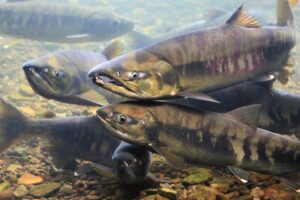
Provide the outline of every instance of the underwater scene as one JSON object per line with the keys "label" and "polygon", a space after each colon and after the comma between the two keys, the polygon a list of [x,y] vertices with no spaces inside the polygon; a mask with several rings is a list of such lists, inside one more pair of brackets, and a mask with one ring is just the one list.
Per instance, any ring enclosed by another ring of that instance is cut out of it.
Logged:
{"label": "underwater scene", "polygon": [[75,0],[0,0],[0,199],[83,199],[130,200],[134,199],[153,200],[251,200],[300,200],[300,90],[299,42],[300,12],[298,0],[270,0],[266,1],[234,0],[87,0],[83,1]]}

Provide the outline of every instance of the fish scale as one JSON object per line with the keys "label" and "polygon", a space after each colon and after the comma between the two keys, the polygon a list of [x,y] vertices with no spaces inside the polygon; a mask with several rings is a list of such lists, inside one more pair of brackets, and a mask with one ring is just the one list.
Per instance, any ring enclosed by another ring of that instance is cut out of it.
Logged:
{"label": "fish scale", "polygon": [[[225,113],[215,113],[167,103],[147,102],[129,102],[127,103],[121,103],[100,108],[97,112],[99,118],[114,135],[127,142],[138,145],[144,145],[165,157],[170,164],[177,168],[183,168],[183,162],[195,164],[201,164],[223,166],[235,165],[244,169],[273,174],[280,174],[298,171],[300,162],[300,142],[289,137],[280,135],[263,129],[255,128],[259,115],[260,106],[254,105],[248,107],[244,107]],[[126,121],[118,122],[119,117],[123,115]]]}
{"label": "fish scale", "polygon": [[[242,6],[237,9],[225,24],[211,28],[203,29],[194,32],[181,35],[128,53],[96,66],[89,71],[89,75],[96,85],[112,91],[126,97],[149,100],[158,99],[166,99],[184,97],[194,98],[209,101],[216,101],[207,94],[207,93],[249,80],[264,77],[271,73],[279,72],[278,80],[284,83],[288,80],[291,69],[287,69],[290,64],[290,51],[295,45],[295,31],[291,8],[288,1],[279,1],[278,6],[278,26],[261,26],[253,17],[248,14]],[[105,77],[114,81],[101,81]]]}

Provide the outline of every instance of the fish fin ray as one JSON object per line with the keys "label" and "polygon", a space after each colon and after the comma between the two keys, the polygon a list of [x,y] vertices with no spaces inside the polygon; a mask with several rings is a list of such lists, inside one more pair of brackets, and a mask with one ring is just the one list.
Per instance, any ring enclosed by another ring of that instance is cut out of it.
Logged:
{"label": "fish fin ray", "polygon": [[[294,27],[294,15],[291,7],[294,6],[290,4],[290,1],[286,0],[277,0],[277,25],[280,26],[284,26],[288,25]],[[297,4],[297,2],[294,3]]]}
{"label": "fish fin ray", "polygon": [[249,181],[250,173],[249,171],[248,173],[248,171],[235,166],[230,165],[226,167],[228,168],[227,169],[239,180],[243,183],[247,183]]}
{"label": "fish fin ray", "polygon": [[193,99],[206,101],[216,103],[220,103],[219,101],[210,96],[209,95],[197,92],[192,92],[186,91],[184,92],[180,92],[175,95],[177,95],[185,98],[189,98]]}
{"label": "fish fin ray", "polygon": [[125,47],[124,42],[120,39],[118,39],[116,40],[111,43],[104,49],[103,49],[101,53],[109,60],[119,56],[123,54],[125,51]]}
{"label": "fish fin ray", "polygon": [[246,106],[242,107],[231,111],[227,113],[229,115],[235,119],[236,120],[246,124],[252,128],[252,129],[256,130],[259,119],[261,109],[261,105],[259,104],[252,104],[254,105]]}
{"label": "fish fin ray", "polygon": [[241,5],[233,14],[226,22],[226,24],[236,25],[243,26],[250,28],[260,27],[260,26],[259,22],[246,11],[243,7],[243,5]]}
{"label": "fish fin ray", "polygon": [[109,103],[107,101],[105,97],[93,90],[89,90],[85,92],[78,95],[76,96],[79,98],[83,100],[84,100],[88,101],[96,105],[102,106],[104,105],[108,105]]}

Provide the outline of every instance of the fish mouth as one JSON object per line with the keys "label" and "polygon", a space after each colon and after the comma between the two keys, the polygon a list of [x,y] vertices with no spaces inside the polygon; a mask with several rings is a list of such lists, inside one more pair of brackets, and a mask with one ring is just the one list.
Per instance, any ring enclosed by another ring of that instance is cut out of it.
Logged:
{"label": "fish mouth", "polygon": [[31,66],[31,67],[23,68],[26,78],[28,82],[34,91],[35,92],[46,98],[51,98],[51,96],[49,92],[53,90],[53,89],[49,83],[40,75],[39,70],[38,71],[35,67]]}
{"label": "fish mouth", "polygon": [[141,98],[137,93],[137,92],[132,89],[125,84],[122,83],[122,82],[111,76],[106,74],[102,74],[98,73],[90,76],[93,82],[97,85],[103,88],[111,91],[120,95],[132,98]]}
{"label": "fish mouth", "polygon": [[92,75],[92,77],[91,77],[94,83],[98,84],[96,85],[105,86],[107,84],[109,84],[121,87],[125,87],[125,85],[113,77],[108,75],[102,74],[94,74],[96,75]]}

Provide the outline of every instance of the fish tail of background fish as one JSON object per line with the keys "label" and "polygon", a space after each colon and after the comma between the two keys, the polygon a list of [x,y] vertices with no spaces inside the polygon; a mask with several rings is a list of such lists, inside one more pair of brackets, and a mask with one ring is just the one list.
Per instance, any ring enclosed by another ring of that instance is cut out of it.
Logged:
{"label": "fish tail of background fish", "polygon": [[25,133],[24,130],[26,129],[26,125],[27,121],[26,117],[21,114],[18,110],[8,103],[6,102],[0,97],[0,153],[5,150],[10,146],[18,141],[22,138],[26,137],[28,135],[28,137],[30,133]]}

